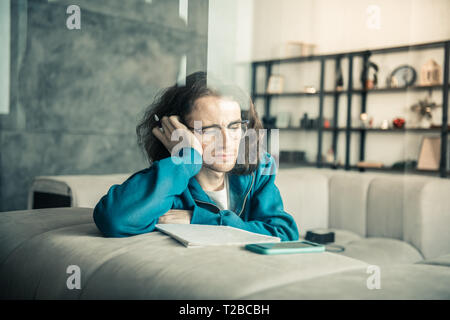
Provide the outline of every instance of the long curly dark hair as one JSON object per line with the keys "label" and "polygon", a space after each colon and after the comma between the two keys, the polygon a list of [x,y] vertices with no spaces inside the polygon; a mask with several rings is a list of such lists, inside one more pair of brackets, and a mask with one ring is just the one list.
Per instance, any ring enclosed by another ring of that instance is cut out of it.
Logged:
{"label": "long curly dark hair", "polygon": [[[186,118],[191,112],[197,99],[205,96],[226,97],[235,101],[240,105],[242,119],[249,120],[248,130],[254,129],[256,133],[257,139],[250,139],[247,135],[241,140],[238,153],[245,152],[245,159],[244,163],[237,163],[230,172],[231,174],[246,175],[251,173],[256,170],[260,162],[261,144],[262,131],[263,126],[258,116],[253,103],[248,95],[241,89],[238,86],[222,84],[218,81],[208,77],[206,72],[197,72],[187,76],[185,85],[176,84],[161,91],[157,95],[153,103],[149,105],[145,111],[143,116],[136,128],[137,140],[139,146],[145,154],[150,165],[155,161],[169,157],[170,153],[157,137],[153,135],[152,129],[158,125],[154,117],[155,113],[160,119],[164,116],[178,115],[182,123],[186,124]],[[253,150],[258,155],[256,161],[250,157],[249,161],[249,150]]]}

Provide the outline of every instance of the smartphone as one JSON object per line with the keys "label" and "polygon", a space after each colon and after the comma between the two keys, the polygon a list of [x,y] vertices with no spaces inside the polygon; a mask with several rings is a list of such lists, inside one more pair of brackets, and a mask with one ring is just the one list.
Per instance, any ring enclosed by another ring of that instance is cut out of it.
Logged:
{"label": "smartphone", "polygon": [[286,241],[274,243],[269,243],[247,244],[245,247],[246,249],[256,253],[272,255],[273,254],[283,254],[300,253],[323,252],[325,251],[325,246],[320,244],[304,240],[300,240],[298,241]]}

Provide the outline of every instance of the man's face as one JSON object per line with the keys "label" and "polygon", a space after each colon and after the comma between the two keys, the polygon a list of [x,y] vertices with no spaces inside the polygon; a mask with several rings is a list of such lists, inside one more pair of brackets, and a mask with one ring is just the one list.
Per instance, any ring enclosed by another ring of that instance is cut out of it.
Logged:
{"label": "man's face", "polygon": [[203,165],[215,171],[224,172],[230,171],[235,165],[238,154],[240,140],[242,136],[240,127],[241,115],[241,110],[239,104],[235,101],[224,98],[210,96],[206,96],[196,100],[193,110],[187,117],[187,125],[195,129],[201,129],[202,134],[197,136],[202,144],[203,150]]}

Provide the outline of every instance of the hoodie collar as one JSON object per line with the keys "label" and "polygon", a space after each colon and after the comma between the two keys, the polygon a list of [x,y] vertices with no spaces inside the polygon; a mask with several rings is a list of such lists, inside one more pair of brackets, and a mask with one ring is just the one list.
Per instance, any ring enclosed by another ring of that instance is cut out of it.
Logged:
{"label": "hoodie collar", "polygon": [[[230,209],[236,213],[240,214],[253,183],[254,173],[250,175],[242,175],[228,174],[228,183],[229,189]],[[218,208],[214,203],[201,187],[198,181],[195,176],[189,180],[188,186],[195,201],[197,201],[210,204]]]}

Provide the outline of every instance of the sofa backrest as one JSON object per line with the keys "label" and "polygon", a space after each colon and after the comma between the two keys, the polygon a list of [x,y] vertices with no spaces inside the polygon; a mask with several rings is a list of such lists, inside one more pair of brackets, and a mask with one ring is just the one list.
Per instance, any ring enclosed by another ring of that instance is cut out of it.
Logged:
{"label": "sofa backrest", "polygon": [[[406,241],[415,247],[427,258],[432,258],[445,253],[450,253],[450,179],[416,175],[393,174],[310,168],[279,169],[275,181],[281,193],[286,211],[294,216],[301,236],[304,236],[308,229],[321,228],[331,228],[348,230],[364,237],[387,237]],[[34,191],[48,192],[70,196],[74,207],[86,207],[93,208],[103,195],[107,193],[112,184],[122,184],[131,174],[116,174],[112,175],[46,176],[36,178],[30,190],[29,209],[32,203],[32,195]]]}
{"label": "sofa backrest", "polygon": [[298,229],[301,236],[305,236],[306,230],[316,228],[327,228],[329,225],[329,179],[326,174],[327,170],[321,171],[305,169],[280,169],[277,173],[275,183],[280,191],[283,201],[285,211],[291,214],[297,223]]}
{"label": "sofa backrest", "polygon": [[282,194],[285,210],[293,215],[297,223],[301,235],[305,234],[307,229],[320,228],[330,228],[350,230],[364,237],[381,237],[392,238],[406,241],[418,249],[427,259],[446,253],[450,253],[450,180],[428,176],[347,171],[327,169],[308,168],[278,169],[276,184]]}

